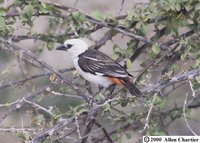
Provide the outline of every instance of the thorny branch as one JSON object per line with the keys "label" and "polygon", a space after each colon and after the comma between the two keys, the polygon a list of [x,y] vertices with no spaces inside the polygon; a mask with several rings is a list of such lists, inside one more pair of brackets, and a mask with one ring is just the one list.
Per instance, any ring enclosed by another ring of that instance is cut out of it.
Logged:
{"label": "thorny branch", "polygon": [[38,60],[38,58],[30,52],[27,51],[10,42],[9,42],[3,38],[0,38],[0,41],[1,45],[5,46],[5,47],[10,49],[10,50],[12,49],[30,58],[40,65],[41,67],[42,68],[43,68],[52,72],[58,76],[56,77],[58,77],[69,86],[77,92],[77,96],[78,95],[82,97],[88,102],[89,102],[89,98],[88,95],[86,95],[74,85],[67,79],[64,77],[63,76],[60,72],[56,70],[52,67],[46,63],[40,60]]}
{"label": "thorny branch", "polygon": [[95,126],[96,125],[101,128],[102,128],[102,130],[105,136],[108,140],[110,143],[114,143],[114,142],[110,136],[109,134],[104,127],[103,127],[97,122],[95,122]]}
{"label": "thorny branch", "polygon": [[[2,84],[0,87],[0,89],[6,88],[12,86],[21,85],[26,82],[30,80],[31,80],[45,76],[51,75],[53,73],[49,72],[45,72],[47,73],[43,73],[34,75],[27,77],[26,77],[23,79],[18,80],[16,81],[10,82],[6,84]],[[58,71],[61,73],[62,73],[74,70],[74,68],[70,68],[72,69],[64,69]]]}
{"label": "thorny branch", "polygon": [[154,104],[156,98],[155,94],[151,103],[150,108],[147,115],[146,120],[146,122],[142,131],[140,132],[144,133],[145,131],[149,126],[149,122],[152,110],[153,110]]}
{"label": "thorny branch", "polygon": [[[174,84],[177,83],[188,80],[189,79],[193,79],[197,76],[200,75],[200,69],[196,69],[191,71],[173,77],[167,81],[160,83],[158,83],[152,86],[148,86],[143,89],[142,91],[146,94],[148,94],[152,92],[158,92],[165,88]],[[65,79],[61,74],[61,73],[55,70],[47,64],[42,61],[37,59],[34,55],[23,49],[9,42],[2,38],[1,37],[0,42],[7,48],[11,48],[19,52],[23,52],[22,57],[23,55],[27,56],[33,60],[41,65],[41,68],[44,68],[55,74],[63,80],[65,81]],[[74,117],[70,117],[72,118],[68,118],[61,122],[59,122],[51,129],[45,131],[36,136],[32,141],[34,143],[36,143],[50,135],[54,135],[53,134],[74,121]],[[94,106],[91,110],[86,113],[89,115],[94,115],[100,111],[101,111],[103,104],[102,105],[102,106]],[[1,122],[12,112],[16,110],[19,104],[14,104],[9,110],[9,111],[2,116],[0,122]],[[26,100],[29,100],[35,96],[40,94],[45,91],[46,88],[43,89],[34,94],[27,96]],[[20,107],[24,105],[23,104],[26,102],[22,99],[17,103],[20,103]],[[74,86],[74,85],[69,84],[77,90]],[[69,81],[67,80],[66,82],[68,83]],[[50,73],[46,73],[47,75]]]}
{"label": "thorny branch", "polygon": [[[184,101],[183,112],[184,119],[188,128],[192,133],[193,135],[197,136],[197,135],[190,126],[187,119],[186,112],[186,107],[189,94],[187,93],[186,92],[186,96]],[[193,88],[190,80],[189,79],[189,83],[192,93],[192,95],[195,99],[196,94],[195,96],[195,92]]]}
{"label": "thorny branch", "polygon": [[[200,75],[200,69],[195,69],[197,70],[190,71],[181,75],[174,76],[172,79],[166,82],[166,85],[162,84],[163,83],[159,84],[154,85],[156,86],[150,87],[149,91],[147,86],[146,91],[148,91],[149,94],[150,90],[152,93],[153,89],[155,91],[158,89],[162,89],[168,86],[169,86],[169,82],[171,84],[173,84],[184,81],[185,79],[185,81],[189,78],[191,79],[195,77],[196,76]],[[61,128],[68,125],[69,123],[73,122],[74,118],[75,117],[70,117],[72,118],[68,118],[64,120],[65,121],[57,124],[59,125],[57,125],[51,129],[44,132],[40,134],[35,138],[34,139],[32,143],[38,143],[36,142],[43,139],[49,135],[50,132],[51,134],[51,135],[57,131]],[[92,110],[87,111],[87,116],[91,116],[96,114],[97,113],[101,111],[103,105],[105,104],[102,104],[102,106],[96,106],[92,108],[90,109]],[[149,113],[148,119],[149,121],[149,118],[151,111],[153,107],[152,105],[151,108],[151,109]],[[108,102],[107,100],[104,102]],[[113,99],[115,99],[114,97]],[[36,139],[37,141],[35,141]]]}
{"label": "thorny branch", "polygon": [[42,88],[36,92],[28,95],[18,100],[10,106],[9,110],[2,115],[0,117],[0,124],[2,124],[3,120],[13,112],[16,111],[16,110],[21,108],[26,102],[24,101],[29,100],[31,100],[35,97],[41,94],[46,91],[47,87],[52,88],[50,87],[54,85],[51,84]]}
{"label": "thorny branch", "polygon": [[194,79],[195,77],[200,75],[200,68],[186,72],[182,74],[177,75],[166,81],[164,81],[161,83],[153,84],[155,85],[145,87],[142,91],[145,93],[155,92],[159,92],[163,89],[165,89],[165,88],[170,86],[176,83],[177,83],[188,80],[189,79]]}
{"label": "thorny branch", "polygon": [[24,102],[29,104],[37,109],[38,109],[46,113],[51,116],[52,114],[52,112],[43,107],[38,104],[33,102],[26,99],[23,100]]}
{"label": "thorny branch", "polygon": [[[95,116],[97,113],[101,113],[104,106],[109,104],[114,101],[117,101],[121,98],[117,97],[111,97],[113,98],[103,101],[97,102],[87,111],[82,112],[75,116],[64,118],[66,119],[60,119],[54,126],[39,133],[32,139],[31,143],[37,143],[47,138],[47,137],[55,134],[65,127],[74,123],[77,123],[77,126],[71,131],[73,132],[77,131],[82,142],[87,141],[87,138],[93,125],[93,123],[100,127],[108,141],[112,143],[113,141],[111,137],[112,132],[108,132],[99,124],[93,120],[88,125],[88,127],[83,137],[81,136],[79,126],[80,123],[87,118]],[[84,94],[77,86],[72,83],[62,75],[63,71],[58,71],[44,62],[40,60],[34,55],[32,53],[21,48],[1,37],[0,40],[1,46],[5,48],[19,56],[21,60],[27,61],[27,57],[35,62],[32,64],[41,69],[47,70],[47,72],[40,74],[30,76],[23,79],[6,84],[1,85],[0,89],[8,87],[15,85],[20,85],[27,81],[49,75],[52,73],[56,74],[60,81],[62,81],[72,88],[77,93],[76,98],[84,99],[87,102],[89,102],[90,98],[89,96]],[[79,10],[74,8],[68,7],[53,3],[46,3],[55,7],[65,11],[69,14],[72,12],[77,11],[81,12],[92,24],[97,25],[97,27],[89,32],[94,32],[99,29],[103,27],[109,29],[103,37],[98,41],[96,43],[94,47],[97,49],[103,45],[114,36],[119,33],[128,37],[135,39],[144,43],[142,46],[137,48],[136,52],[129,58],[133,61],[137,56],[135,54],[140,55],[141,51],[145,48],[152,45],[154,43],[152,39],[155,37],[148,39],[132,32],[117,25],[114,27],[108,22],[104,21],[100,21],[90,16],[85,14]],[[152,93],[159,92],[163,90],[167,87],[172,86],[178,83],[193,80],[195,77],[200,75],[200,69],[196,69],[184,73],[176,75],[169,79],[165,81],[159,82],[153,85],[148,85],[141,90],[148,96]],[[8,111],[0,117],[0,123],[10,114],[14,111],[22,107],[26,103],[47,113],[51,115],[50,111],[30,100],[46,91],[46,89],[52,86],[54,86],[51,84],[39,90],[16,101],[9,104],[10,107]],[[188,128],[192,131],[187,121],[185,111],[186,107],[189,108],[195,108],[200,107],[200,105],[191,105],[192,101],[187,103],[187,95],[183,107],[175,108],[165,113],[169,113],[175,110],[183,109],[183,112]],[[13,35],[12,38],[13,41],[19,41],[25,39],[30,39],[41,40],[43,35],[23,36],[25,35]],[[68,15],[57,13],[33,13],[33,15],[38,16],[51,16],[63,18],[68,20]],[[178,39],[173,39],[163,43],[159,44],[160,48],[164,51],[170,48],[170,46],[178,42]],[[155,95],[147,115],[146,119],[146,123],[143,130],[145,130],[148,125],[152,111],[155,98]],[[191,30],[179,36],[184,38],[190,36],[195,33],[195,30]],[[52,94],[60,96],[72,96],[70,95],[64,94],[53,91],[51,91]],[[35,129],[22,129],[11,129],[11,131],[31,131]],[[21,15],[18,13],[14,14],[9,14],[5,16],[7,18]],[[156,22],[165,18],[166,17],[159,17],[156,19],[148,22]],[[195,100],[196,96],[194,90],[192,87],[191,82],[189,82]],[[71,33],[67,33],[68,36],[78,35],[76,31]],[[165,28],[160,30],[160,37],[164,34]],[[117,16],[116,19],[124,18],[128,15]],[[148,70],[154,63],[154,60],[144,71]],[[3,128],[0,131],[10,131],[9,129]],[[122,0],[122,4],[120,10],[120,12],[122,8],[125,0]],[[6,107],[6,104],[1,104],[0,107]],[[194,136],[196,134],[193,132]],[[54,37],[50,37],[53,39]],[[124,126],[127,127],[127,125]],[[65,135],[68,136],[68,134]]]}

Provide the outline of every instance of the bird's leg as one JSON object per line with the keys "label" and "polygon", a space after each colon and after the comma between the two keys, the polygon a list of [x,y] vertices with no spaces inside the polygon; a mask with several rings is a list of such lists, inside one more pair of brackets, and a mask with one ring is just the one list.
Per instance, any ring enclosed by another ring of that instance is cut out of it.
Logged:
{"label": "bird's leg", "polygon": [[99,91],[97,91],[97,92],[93,94],[93,98],[94,97],[101,92],[104,92],[105,91],[104,87],[99,85],[99,87],[98,85]]}
{"label": "bird's leg", "polygon": [[105,90],[103,86],[99,85],[98,87],[99,89],[98,94],[100,92],[104,92]]}
{"label": "bird's leg", "polygon": [[[111,85],[107,88],[106,89],[104,92],[107,90],[110,92],[107,94],[106,101],[110,99],[112,99],[112,94],[116,86],[117,85],[112,84],[114,85]],[[111,101],[107,103],[110,105],[111,107]],[[109,109],[107,112],[110,113]]]}
{"label": "bird's leg", "polygon": [[99,91],[97,91],[94,95],[94,96],[100,93],[104,94],[106,92],[106,88],[104,88],[104,87],[99,85],[99,87],[98,85]]}
{"label": "bird's leg", "polygon": [[104,95],[108,89],[109,93],[107,94],[108,96],[107,95],[108,98],[106,99],[109,99],[113,97],[111,96],[116,86],[114,85],[109,86],[108,88],[104,88],[104,87],[99,85],[98,89],[99,87],[99,91],[98,91],[92,95],[91,102],[93,102],[96,95],[99,95],[97,94],[102,93]]}
{"label": "bird's leg", "polygon": [[[109,91],[109,95],[108,93],[107,99],[112,99],[112,94],[116,86],[115,84],[111,85],[107,88]],[[109,104],[111,104],[110,102]]]}
{"label": "bird's leg", "polygon": [[98,91],[92,95],[91,99],[90,100],[90,105],[92,105],[95,99],[95,96],[102,92],[104,92],[104,87],[99,85],[98,87],[99,89],[99,91]]}
{"label": "bird's leg", "polygon": [[114,83],[113,85],[112,85],[108,87],[110,91],[110,94],[108,95],[112,95],[113,92],[116,86]]}
{"label": "bird's leg", "polygon": [[107,88],[109,91],[108,97],[109,96],[110,98],[116,86],[114,83],[113,85],[111,85]]}

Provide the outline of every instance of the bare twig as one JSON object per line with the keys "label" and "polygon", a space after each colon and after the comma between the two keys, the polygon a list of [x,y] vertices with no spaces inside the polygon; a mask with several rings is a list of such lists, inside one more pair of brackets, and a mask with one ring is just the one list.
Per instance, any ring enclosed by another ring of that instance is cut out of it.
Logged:
{"label": "bare twig", "polygon": [[[190,126],[187,119],[186,114],[187,101],[188,99],[189,94],[187,92],[184,102],[183,109],[183,113],[184,119],[186,123],[187,128],[191,131],[193,135],[197,136],[197,135]],[[191,82],[192,81],[188,80],[192,93],[192,96],[195,97],[196,97],[196,95]]]}
{"label": "bare twig", "polygon": [[195,97],[196,95],[192,84],[191,80],[188,80],[190,87],[190,88],[192,92],[192,96]]}
{"label": "bare twig", "polygon": [[29,104],[36,108],[37,109],[38,109],[45,112],[46,113],[51,116],[52,114],[53,113],[49,110],[48,110],[40,105],[31,101],[28,100],[24,98],[24,101]]}
{"label": "bare twig", "polygon": [[[89,116],[94,117],[98,113],[102,113],[102,107],[114,101],[122,99],[118,97],[113,97],[107,100],[97,101],[86,109],[88,111],[82,111],[77,115],[72,116],[65,119],[56,123],[56,125],[39,133],[33,138],[32,143],[37,143],[54,134],[72,123],[77,126],[69,133],[72,133],[76,130],[82,142],[86,142],[92,127],[94,119],[89,123],[83,136],[81,134],[81,123],[83,123],[84,119],[88,119]],[[25,50],[9,41],[2,38],[0,40],[1,44],[19,57],[20,61],[29,59],[33,61],[33,65],[40,69],[48,71],[47,73],[35,75],[16,81],[0,86],[0,90],[3,86],[3,88],[21,84],[29,80],[43,76],[53,73],[58,77],[59,81],[62,81],[72,88],[77,93],[76,98],[84,99],[89,105],[90,97],[82,92],[78,87],[69,80],[63,77],[60,71],[58,71],[53,68],[46,63],[40,60],[34,55],[30,52]],[[51,6],[52,6],[61,10],[65,10],[67,14],[71,14],[71,12],[77,11],[81,12],[91,24],[96,28],[92,29],[95,31],[100,28],[105,27],[110,30],[96,43],[96,48],[103,45],[117,33],[121,33],[121,34],[132,38],[139,42],[144,43],[144,46],[140,47],[139,50],[143,50],[145,46],[150,46],[154,44],[154,40],[135,34],[131,29],[127,29],[123,28],[118,25],[113,25],[106,21],[101,21],[94,18],[82,12],[78,9],[68,7],[54,3],[46,3]],[[180,82],[185,81],[189,79],[192,80],[196,76],[200,75],[200,69],[196,69],[185,73],[177,75],[166,81],[147,87],[145,87],[142,91],[147,94],[153,92],[160,92],[167,87]],[[25,102],[51,115],[51,112],[31,100],[36,96],[46,91],[45,87],[44,89],[39,90],[34,93],[16,101],[17,102],[9,103],[11,107],[9,111],[4,114],[0,121],[1,121],[5,118],[11,113],[17,109],[21,108]],[[156,96],[154,96],[147,115],[146,120],[143,131],[144,132],[148,127]],[[162,50],[166,50],[171,45],[175,43],[179,43],[177,39],[173,39],[159,45]],[[58,17],[62,18],[69,19],[69,15],[65,15],[60,13],[54,12],[56,13],[51,13],[43,14],[35,13],[35,15],[41,15]],[[187,107],[199,107],[199,105],[194,106],[190,105],[186,106],[188,97],[186,97],[184,106],[183,111],[186,122],[188,124],[188,128],[192,130],[189,125],[186,118],[185,109]],[[103,130],[104,134],[111,143],[113,142],[110,136],[113,132],[109,133],[101,126],[100,128]],[[51,91],[52,94],[62,96],[67,96],[74,97],[73,95],[63,94],[55,91]],[[190,80],[189,82],[193,95],[193,99],[196,98],[194,89]],[[71,25],[70,25],[74,35],[78,36],[78,31]],[[144,71],[141,75],[155,63],[153,61]],[[119,13],[123,8],[125,0],[122,0],[122,4]],[[187,36],[188,33],[193,35],[194,30],[193,32],[189,32],[182,36]],[[12,41],[15,38],[12,34]],[[128,126],[124,127],[129,128],[130,124],[129,122]],[[22,130],[24,130],[24,127],[22,123]],[[26,36],[27,39],[32,37]],[[3,103],[1,107],[5,106]],[[124,18],[127,16],[121,16]],[[90,33],[93,30],[89,30]],[[54,39],[56,37],[51,37]],[[68,137],[68,134],[65,135]],[[20,14],[18,13],[16,16]],[[162,19],[163,17],[159,18]],[[9,17],[9,15],[6,16]],[[17,38],[20,39],[20,37]]]}
{"label": "bare twig", "polygon": [[16,45],[12,44],[14,43],[9,42],[3,38],[1,36],[0,41],[0,43],[4,45],[5,47],[14,49],[15,50],[19,52],[19,53],[22,52],[23,52],[24,55],[30,58],[39,64],[41,67],[46,69],[52,72],[57,75],[58,79],[59,78],[73,89],[73,90],[77,92],[77,96],[78,95],[82,97],[88,102],[89,102],[89,96],[84,94],[80,89],[73,84],[67,79],[64,77],[63,76],[60,72],[56,70],[52,67],[44,62],[40,60],[34,55],[32,53],[25,50],[21,48]]}
{"label": "bare twig", "polygon": [[73,5],[74,8],[77,4],[78,4],[79,0],[76,0]]}
{"label": "bare twig", "polygon": [[116,13],[120,14],[123,9],[123,8],[125,1],[126,0],[122,0],[119,11]]}
{"label": "bare twig", "polygon": [[38,143],[43,140],[47,137],[52,135],[57,131],[70,123],[71,123],[75,120],[73,119],[75,118],[71,117],[69,118],[68,118],[59,122],[50,129],[47,130],[40,133],[34,138],[32,139],[31,143]]}
{"label": "bare twig", "polygon": [[114,143],[114,142],[110,136],[109,134],[104,127],[103,127],[97,122],[95,122],[95,126],[96,125],[101,128],[106,138],[107,138],[110,143]]}
{"label": "bare twig", "polygon": [[156,95],[154,95],[151,103],[150,108],[147,115],[145,124],[143,130],[140,132],[143,133],[145,132],[148,127],[149,129],[149,124],[150,116],[152,112],[154,106],[155,98],[156,100]]}
{"label": "bare twig", "polygon": [[185,120],[187,128],[191,131],[193,135],[197,136],[197,135],[190,126],[187,119],[186,114],[186,109],[187,101],[189,94],[186,94],[186,97],[184,102],[183,111],[184,120]]}
{"label": "bare twig", "polygon": [[0,131],[1,132],[10,132],[14,133],[23,132],[33,132],[41,130],[37,128],[38,129],[34,128],[17,128],[13,127],[7,128],[2,128],[1,126]]}
{"label": "bare twig", "polygon": [[149,93],[155,91],[153,92],[158,92],[167,87],[172,85],[176,83],[181,83],[179,82],[185,81],[189,79],[193,79],[197,76],[200,75],[200,68],[186,72],[182,74],[177,75],[166,81],[161,83],[153,84],[155,85],[145,87],[142,91],[145,93]]}
{"label": "bare twig", "polygon": [[[22,79],[15,81],[5,84],[1,85],[0,88],[1,89],[6,88],[12,86],[20,85],[30,80],[31,80],[45,76],[52,74],[52,72],[44,72],[46,73],[37,74],[27,77],[26,77],[23,79]],[[62,69],[58,71],[62,73],[74,70],[74,68],[71,68],[67,69]]]}
{"label": "bare twig", "polygon": [[45,87],[41,89],[36,92],[26,96],[27,97],[24,97],[20,99],[15,103],[11,105],[11,106],[7,112],[3,113],[4,114],[0,116],[0,125],[4,119],[13,112],[16,111],[16,110],[21,108],[25,103],[24,99],[28,100],[32,100],[35,96],[37,96],[41,94],[45,91],[46,91],[46,88],[49,87],[54,86],[51,84],[47,86],[45,86]]}
{"label": "bare twig", "polygon": [[107,41],[113,39],[111,38],[117,34],[118,33],[116,33],[111,30],[110,30],[106,32],[100,40],[96,42],[94,48],[97,49],[98,49],[106,43]]}
{"label": "bare twig", "polygon": [[51,91],[52,94],[56,96],[63,96],[72,98],[83,99],[82,97],[75,95],[66,94],[54,91]]}
{"label": "bare twig", "polygon": [[[57,3],[49,3],[47,2],[46,4],[56,7],[69,13],[74,11],[78,11],[84,15],[87,19],[89,21],[94,24],[105,27],[112,28],[114,28],[112,29],[122,34],[133,38],[144,42],[145,43],[146,43],[152,44],[153,43],[149,40],[141,36],[137,35],[132,32],[130,32],[126,30],[124,30],[118,27],[114,27],[110,25],[104,21],[103,22],[96,19],[88,15],[83,13],[83,12],[78,9],[65,6],[61,5]],[[50,15],[59,17],[63,18],[67,18],[69,17],[61,14],[55,13],[51,14],[48,15]]]}
{"label": "bare twig", "polygon": [[[44,131],[36,136],[32,141],[32,143],[37,143],[42,140],[51,135],[52,135],[57,132],[64,127],[70,124],[71,123],[73,123],[75,119],[74,117],[71,117],[67,118],[59,122],[54,126],[52,128],[48,129],[45,131]],[[95,106],[94,105],[91,109],[90,108],[87,112],[87,117],[90,116],[92,116],[102,111],[102,107],[106,104],[107,104],[111,101],[103,101],[105,102],[99,105]],[[153,109],[153,106],[150,106],[151,110],[149,110],[149,114],[148,118],[150,118],[150,115]],[[194,106],[188,105],[186,106],[189,108],[193,108],[193,107]],[[171,111],[166,111],[167,116]],[[183,108],[179,107],[181,108],[177,108],[175,109],[180,110]],[[200,107],[200,105],[195,106],[194,108],[199,107]],[[81,113],[79,118],[81,119],[82,114]],[[85,112],[83,115],[85,117],[84,115],[86,114]],[[174,109],[171,110],[174,111]],[[127,126],[130,127],[130,125]],[[116,98],[115,100],[117,100]],[[113,99],[112,101],[114,101]]]}
{"label": "bare twig", "polygon": [[72,24],[71,23],[69,24],[71,28],[76,36],[76,37],[80,37],[79,36],[76,30]]}
{"label": "bare twig", "polygon": [[0,104],[0,107],[9,107],[17,103],[19,101],[17,100],[15,101],[14,101],[10,103]]}
{"label": "bare twig", "polygon": [[83,137],[81,141],[81,143],[87,143],[87,140],[90,134],[90,133],[92,130],[93,125],[95,120],[94,116],[91,116],[91,117],[87,119],[89,120],[86,126],[85,133],[84,131]]}
{"label": "bare twig", "polygon": [[82,140],[81,132],[80,131],[80,127],[78,119],[78,116],[75,116],[75,121],[76,127],[77,131],[76,129],[79,139]]}

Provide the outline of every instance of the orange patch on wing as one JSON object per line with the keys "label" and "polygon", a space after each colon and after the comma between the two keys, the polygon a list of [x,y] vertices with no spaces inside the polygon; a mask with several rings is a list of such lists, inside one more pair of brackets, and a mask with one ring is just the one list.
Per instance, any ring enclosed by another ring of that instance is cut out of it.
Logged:
{"label": "orange patch on wing", "polygon": [[117,78],[112,77],[108,77],[109,80],[114,84],[122,84],[124,81]]}

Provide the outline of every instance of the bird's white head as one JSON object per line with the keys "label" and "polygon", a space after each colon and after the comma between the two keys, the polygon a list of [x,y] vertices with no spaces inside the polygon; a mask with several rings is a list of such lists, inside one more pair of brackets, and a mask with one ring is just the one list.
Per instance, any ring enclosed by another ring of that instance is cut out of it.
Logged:
{"label": "bird's white head", "polygon": [[67,51],[70,55],[72,59],[76,58],[77,57],[88,49],[88,47],[87,43],[82,40],[78,39],[68,39],[70,40],[66,40],[64,43],[64,44],[59,45],[56,49],[57,50]]}

